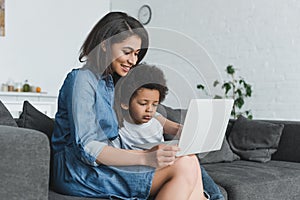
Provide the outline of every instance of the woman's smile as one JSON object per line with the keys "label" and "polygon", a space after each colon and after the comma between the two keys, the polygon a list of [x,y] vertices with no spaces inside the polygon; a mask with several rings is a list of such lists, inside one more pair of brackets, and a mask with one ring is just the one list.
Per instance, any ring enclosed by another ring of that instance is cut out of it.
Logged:
{"label": "woman's smile", "polygon": [[124,72],[128,73],[132,66],[128,66],[123,64],[121,64],[121,68]]}

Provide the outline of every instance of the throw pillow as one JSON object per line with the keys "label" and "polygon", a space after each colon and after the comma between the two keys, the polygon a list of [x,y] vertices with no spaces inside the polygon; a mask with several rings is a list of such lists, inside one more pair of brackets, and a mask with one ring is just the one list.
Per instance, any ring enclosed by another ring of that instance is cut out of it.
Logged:
{"label": "throw pillow", "polygon": [[24,101],[23,106],[23,110],[19,118],[18,122],[18,126],[20,127],[32,129],[40,131],[44,133],[48,136],[48,137],[50,141],[54,125],[54,121],[46,115],[41,112],[38,110],[32,105],[27,101]]}
{"label": "throw pillow", "polygon": [[0,125],[3,125],[16,127],[18,126],[11,114],[2,102],[0,100]]}
{"label": "throw pillow", "polygon": [[197,155],[200,160],[200,163],[203,164],[215,163],[224,162],[231,162],[235,160],[239,160],[240,158],[239,156],[232,152],[232,150],[231,150],[227,140],[228,139],[224,138],[221,149],[220,150],[207,153],[202,153]]}
{"label": "throw pillow", "polygon": [[237,154],[243,159],[248,160],[260,162],[266,162],[271,160],[271,155],[277,151],[278,146],[284,125],[282,124],[275,124],[267,122],[251,120],[244,117],[240,116],[233,125],[232,130],[229,136],[228,141],[233,151]]}

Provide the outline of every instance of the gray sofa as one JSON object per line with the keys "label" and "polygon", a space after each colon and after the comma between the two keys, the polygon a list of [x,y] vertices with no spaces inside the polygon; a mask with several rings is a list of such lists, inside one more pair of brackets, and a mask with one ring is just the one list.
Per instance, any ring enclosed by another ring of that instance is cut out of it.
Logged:
{"label": "gray sofa", "polygon": [[[300,200],[300,122],[290,121],[274,121],[268,120],[263,122],[269,122],[277,124],[284,124],[284,126],[277,150],[274,154],[271,155],[271,160],[266,162],[261,162],[245,160],[242,158],[230,162],[208,163],[203,165],[206,170],[218,185],[226,191],[225,195],[228,200],[248,200],[252,199],[275,200],[279,199],[294,200]],[[227,139],[230,135],[232,126],[234,125],[235,121],[230,121],[227,131]],[[257,122],[262,120],[253,120]]]}
{"label": "gray sofa", "polygon": [[[245,156],[243,153],[239,154],[238,147],[234,147],[236,151],[230,153],[231,158],[228,160],[228,151],[224,154],[227,159],[223,157],[224,150],[223,145],[220,151],[210,153],[204,157],[199,155],[200,161],[203,161],[203,166],[219,186],[226,199],[233,200],[245,200],[262,199],[266,200],[283,199],[300,199],[300,122],[284,121],[272,121],[254,120],[250,123],[265,122],[270,124],[261,124],[259,125],[280,124],[280,139],[277,146],[271,145],[272,149],[268,149],[269,155],[271,160],[266,160],[260,161],[261,157],[255,158]],[[41,127],[35,128],[41,124],[42,114],[32,108],[27,110],[27,116],[24,118],[32,120],[28,125],[18,122],[25,119],[15,119],[18,123],[19,127],[14,126],[0,125],[0,150],[1,154],[0,171],[1,175],[0,190],[0,199],[19,200],[19,199],[64,200],[91,200],[94,198],[84,198],[62,195],[55,192],[49,186],[50,162],[50,152],[49,135],[42,131]],[[230,136],[238,127],[234,126],[237,121],[231,120],[227,129],[226,138],[231,149],[235,145]],[[175,120],[182,117],[182,110],[176,110],[168,108],[165,113],[168,118]],[[249,124],[244,127],[249,131]],[[29,115],[35,112],[34,116]],[[271,131],[267,133],[272,135]],[[264,130],[259,127],[260,131]]]}

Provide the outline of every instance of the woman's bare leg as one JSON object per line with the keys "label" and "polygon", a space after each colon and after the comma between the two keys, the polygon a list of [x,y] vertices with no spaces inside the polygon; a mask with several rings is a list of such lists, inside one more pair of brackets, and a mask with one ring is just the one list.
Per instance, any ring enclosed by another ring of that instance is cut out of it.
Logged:
{"label": "woman's bare leg", "polygon": [[196,156],[194,156],[194,160],[196,163],[194,164],[198,166],[197,169],[197,182],[191,195],[189,199],[190,200],[197,200],[201,199],[205,200],[207,199],[204,195],[203,188],[202,175],[200,165]]}
{"label": "woman's bare leg", "polygon": [[185,156],[180,158],[172,165],[161,169],[156,171],[154,177],[150,194],[155,195],[157,200],[163,199],[162,200],[168,199],[177,200],[185,200],[191,199],[189,200],[198,199],[196,200],[206,199],[203,194],[203,189],[201,175],[200,167],[196,157],[194,156]]}

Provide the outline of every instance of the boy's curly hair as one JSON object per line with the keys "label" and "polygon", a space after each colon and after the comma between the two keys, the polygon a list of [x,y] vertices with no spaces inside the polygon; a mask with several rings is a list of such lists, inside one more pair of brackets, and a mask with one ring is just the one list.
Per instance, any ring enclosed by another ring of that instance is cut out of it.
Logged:
{"label": "boy's curly hair", "polygon": [[117,83],[115,87],[115,110],[118,117],[119,123],[123,121],[123,116],[121,106],[121,104],[129,105],[132,98],[136,96],[138,89],[145,88],[159,91],[159,104],[163,101],[167,95],[168,89],[166,85],[166,80],[164,74],[161,69],[153,65],[145,64],[147,63],[141,63],[134,68],[130,70],[128,74],[120,79]]}

